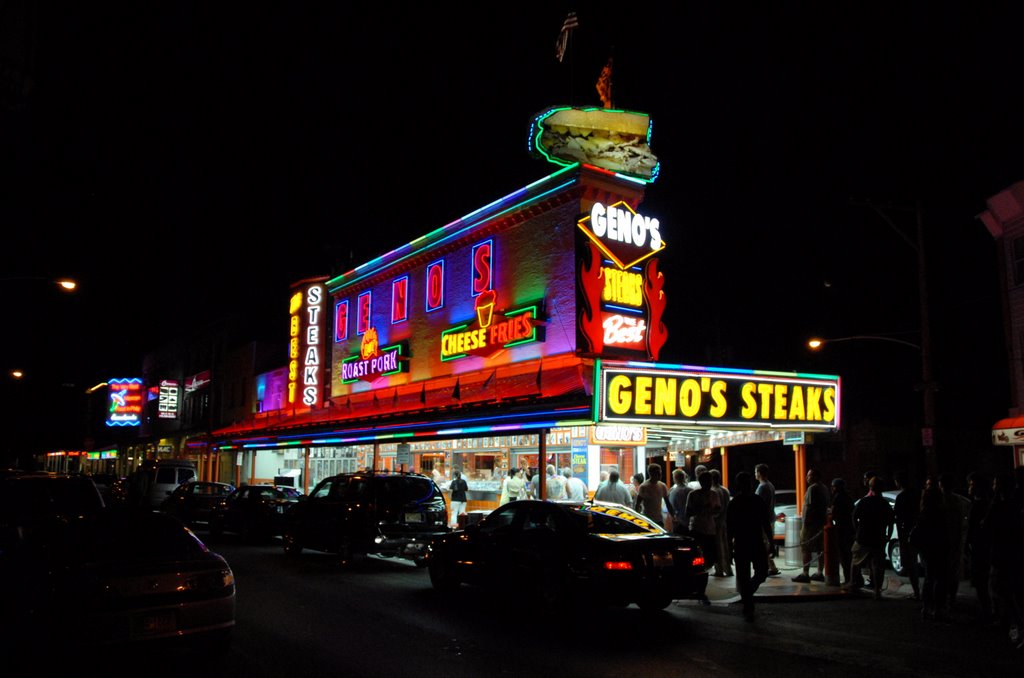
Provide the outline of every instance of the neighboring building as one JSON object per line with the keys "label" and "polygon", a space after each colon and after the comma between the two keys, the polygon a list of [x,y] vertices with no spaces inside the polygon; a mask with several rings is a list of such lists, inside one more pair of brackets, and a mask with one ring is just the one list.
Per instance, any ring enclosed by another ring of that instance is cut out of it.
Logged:
{"label": "neighboring building", "polygon": [[1024,391],[1024,277],[1024,181],[1015,184],[987,200],[988,209],[977,216],[997,241],[1003,305],[1006,349],[1008,359],[1011,402],[1007,417],[995,423],[992,432],[993,445],[1013,447],[1014,453],[1014,466],[1024,465],[1024,417],[1021,412],[1021,395]]}

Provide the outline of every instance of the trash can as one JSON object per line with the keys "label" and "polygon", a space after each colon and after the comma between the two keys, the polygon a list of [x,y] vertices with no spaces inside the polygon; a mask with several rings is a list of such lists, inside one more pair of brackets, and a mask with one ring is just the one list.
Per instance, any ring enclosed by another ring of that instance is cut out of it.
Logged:
{"label": "trash can", "polygon": [[794,516],[786,519],[786,523],[784,547],[784,562],[787,567],[799,567],[803,565],[803,557],[800,536],[803,521],[802,516]]}

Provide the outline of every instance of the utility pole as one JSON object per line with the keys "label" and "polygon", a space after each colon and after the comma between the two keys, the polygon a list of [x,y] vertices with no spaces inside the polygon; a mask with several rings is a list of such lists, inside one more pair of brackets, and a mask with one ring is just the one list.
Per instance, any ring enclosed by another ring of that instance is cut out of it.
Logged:
{"label": "utility pole", "polygon": [[[917,200],[914,208],[887,206],[883,208],[870,201],[853,202],[857,204],[870,207],[894,232],[917,253],[917,274],[919,309],[921,370],[922,382],[919,387],[922,392],[923,403],[921,441],[925,453],[926,471],[929,476],[937,477],[938,469],[934,441],[935,411],[935,392],[937,388],[932,369],[931,356],[931,338],[926,259],[924,243],[923,210],[920,200]],[[916,236],[913,240],[900,230],[886,212],[885,209],[908,212],[912,210],[915,214],[915,224]]]}

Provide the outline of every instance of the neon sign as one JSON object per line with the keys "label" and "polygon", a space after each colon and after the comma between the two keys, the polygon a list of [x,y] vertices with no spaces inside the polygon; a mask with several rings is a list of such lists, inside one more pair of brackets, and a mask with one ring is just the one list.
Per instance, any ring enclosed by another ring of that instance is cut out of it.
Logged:
{"label": "neon sign", "polygon": [[578,221],[578,226],[601,250],[610,259],[622,270],[627,269],[663,250],[666,246],[661,237],[659,220],[639,214],[624,200],[607,207],[601,203],[594,203],[590,215]]}
{"label": "neon sign", "polygon": [[768,375],[742,372],[704,371],[685,369],[651,369],[624,367],[602,368],[600,402],[600,417],[602,421],[657,424],[674,423],[694,423],[743,426],[837,429],[839,416],[839,377],[815,377]]}
{"label": "neon sign", "polygon": [[364,333],[359,354],[341,361],[341,383],[351,383],[361,380],[371,382],[383,377],[399,373],[403,371],[406,359],[402,357],[403,349],[401,344],[379,347],[377,330],[371,327]]}
{"label": "neon sign", "polygon": [[444,304],[444,260],[438,260],[428,265],[426,271],[426,298],[425,307],[428,312],[440,309]]}
{"label": "neon sign", "polygon": [[[301,290],[295,292],[290,299],[290,331],[287,402],[294,405],[299,399],[302,405],[310,407],[319,407],[322,400],[324,354],[323,344],[326,296],[324,287],[319,284],[312,284]],[[337,306],[335,332],[337,336]]]}
{"label": "neon sign", "polygon": [[108,414],[106,421],[106,426],[140,426],[143,407],[143,397],[142,380],[138,378],[130,378],[126,379],[113,379],[108,381],[109,403]]}
{"label": "neon sign", "polygon": [[472,275],[471,296],[477,296],[493,287],[493,272],[492,268],[493,256],[493,240],[490,239],[472,246]]}
{"label": "neon sign", "polygon": [[158,418],[163,419],[176,419],[178,415],[180,388],[177,380],[161,380],[159,387],[158,398]]}
{"label": "neon sign", "polygon": [[335,309],[335,342],[345,341],[348,337],[348,322],[349,300],[336,302]]}
{"label": "neon sign", "polygon": [[538,306],[533,305],[509,311],[495,311],[496,293],[491,289],[480,294],[475,300],[476,318],[472,321],[443,331],[441,335],[441,359],[445,361],[458,359],[470,356],[489,357],[506,348],[541,340],[539,329],[542,321],[538,320]]}
{"label": "neon sign", "polygon": [[407,305],[409,277],[405,276],[397,279],[392,282],[392,302],[391,323],[397,323],[407,320],[408,316],[408,303]]}

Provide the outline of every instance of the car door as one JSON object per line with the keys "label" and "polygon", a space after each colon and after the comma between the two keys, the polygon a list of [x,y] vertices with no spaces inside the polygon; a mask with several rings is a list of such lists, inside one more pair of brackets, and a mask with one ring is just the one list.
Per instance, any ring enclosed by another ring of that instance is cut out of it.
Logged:
{"label": "car door", "polygon": [[302,502],[301,509],[294,514],[295,520],[292,528],[297,530],[301,542],[313,549],[329,551],[335,549],[344,507],[344,498],[347,488],[348,477],[340,476],[325,479],[315,487],[308,499]]}
{"label": "car door", "polygon": [[528,508],[525,502],[514,502],[498,508],[480,522],[467,528],[463,540],[453,540],[449,542],[454,548],[454,561],[459,572],[459,578],[470,583],[482,583],[508,580],[508,576],[515,571],[514,565],[509,559],[521,531],[522,524],[528,512]]}

